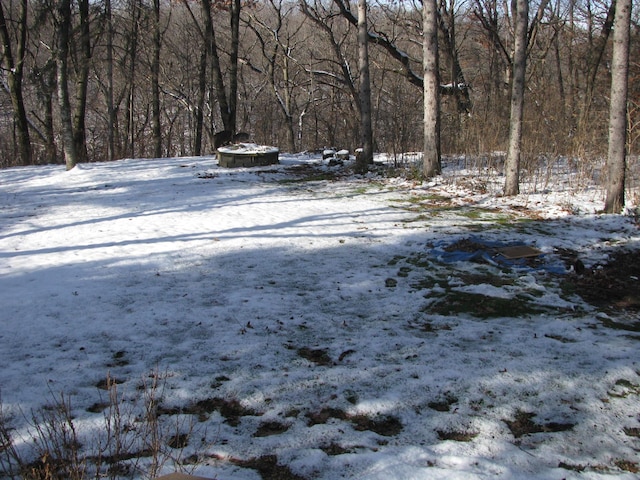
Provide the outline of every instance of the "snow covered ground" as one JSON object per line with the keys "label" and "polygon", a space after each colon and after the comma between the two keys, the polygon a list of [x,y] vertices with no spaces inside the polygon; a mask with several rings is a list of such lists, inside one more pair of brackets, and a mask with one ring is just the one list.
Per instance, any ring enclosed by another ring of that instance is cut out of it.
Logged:
{"label": "snow covered ground", "polygon": [[[9,427],[16,449],[27,457],[33,446],[33,418],[62,393],[68,396],[86,457],[104,438],[107,392],[98,387],[108,376],[118,381],[117,395],[132,413],[126,435],[134,435],[152,377],[158,378],[161,431],[186,434],[180,448],[163,447],[162,473],[178,470],[223,480],[272,478],[340,479],[556,479],[637,478],[640,467],[640,338],[634,313],[599,311],[563,286],[567,264],[559,252],[573,252],[588,268],[606,260],[615,248],[640,248],[640,232],[632,216],[595,214],[603,206],[602,193],[573,176],[541,175],[515,199],[496,196],[501,179],[453,162],[435,182],[426,183],[372,174],[365,178],[345,175],[313,155],[281,156],[281,165],[248,169],[223,169],[210,157],[120,161],[80,165],[67,173],[61,165],[0,170],[0,398],[4,425]],[[531,245],[544,253],[537,263],[511,267],[489,257],[451,261],[446,254],[465,242]],[[143,456],[122,478],[148,478],[151,459]],[[606,319],[627,324],[631,329],[608,329]]]}

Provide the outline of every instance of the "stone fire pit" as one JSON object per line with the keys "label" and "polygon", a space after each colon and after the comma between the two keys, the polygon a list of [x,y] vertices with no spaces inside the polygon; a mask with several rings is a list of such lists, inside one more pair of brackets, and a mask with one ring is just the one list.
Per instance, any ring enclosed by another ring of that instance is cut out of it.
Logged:
{"label": "stone fire pit", "polygon": [[279,149],[275,147],[253,144],[240,143],[217,148],[217,157],[219,162],[219,166],[227,168],[242,167],[264,166],[279,163],[278,157],[279,153]]}

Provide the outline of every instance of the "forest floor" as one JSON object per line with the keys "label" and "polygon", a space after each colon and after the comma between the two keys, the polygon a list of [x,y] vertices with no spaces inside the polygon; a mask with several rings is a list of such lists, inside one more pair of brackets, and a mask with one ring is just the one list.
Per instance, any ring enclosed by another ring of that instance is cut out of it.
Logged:
{"label": "forest floor", "polygon": [[[332,166],[315,154],[282,155],[279,166],[222,169],[212,157],[120,161],[80,165],[67,173],[61,165],[0,170],[0,363],[0,478],[53,473],[66,478],[79,459],[83,478],[141,479],[176,470],[219,480],[404,479],[632,479],[640,472],[640,225],[634,204],[622,215],[600,215],[604,196],[596,175],[563,161],[528,172],[518,197],[500,196],[502,177],[492,166],[465,159],[448,159],[442,176],[426,183],[411,175],[412,167],[381,157],[369,176],[352,175],[349,162]],[[638,198],[637,177],[631,176],[630,199]]]}

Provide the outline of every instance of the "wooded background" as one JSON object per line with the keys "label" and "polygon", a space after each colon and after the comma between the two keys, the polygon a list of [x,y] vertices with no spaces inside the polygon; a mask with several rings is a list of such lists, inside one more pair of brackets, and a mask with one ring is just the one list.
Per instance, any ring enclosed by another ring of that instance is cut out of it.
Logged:
{"label": "wooded background", "polygon": [[[99,161],[128,157],[186,156],[213,153],[214,134],[221,130],[249,132],[255,142],[278,146],[283,151],[296,152],[332,146],[354,150],[361,142],[358,84],[357,4],[342,0],[258,1],[162,0],[0,0],[0,39],[3,43],[0,102],[0,167],[63,162],[66,145],[74,144],[79,161]],[[530,2],[522,146],[522,162],[565,156],[586,161],[606,158],[607,150],[614,3],[610,0],[542,0]],[[514,38],[514,8],[510,2],[494,0],[439,0],[438,25],[442,153],[481,155],[507,150]],[[370,84],[374,151],[396,154],[423,150],[422,3],[410,1],[368,1]],[[637,154],[640,143],[640,31],[637,4],[634,0],[631,31],[627,131],[628,152]]]}

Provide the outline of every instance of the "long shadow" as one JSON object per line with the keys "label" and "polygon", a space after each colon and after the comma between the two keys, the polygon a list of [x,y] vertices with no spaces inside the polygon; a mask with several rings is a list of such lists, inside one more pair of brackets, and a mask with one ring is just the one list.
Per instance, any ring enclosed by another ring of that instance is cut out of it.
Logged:
{"label": "long shadow", "polygon": [[[545,475],[557,468],[617,469],[613,459],[633,460],[637,421],[622,413],[640,409],[637,340],[624,331],[604,328],[593,311],[534,314],[484,319],[469,313],[446,316],[430,310],[430,297],[442,292],[442,284],[416,289],[397,262],[417,252],[424,254],[430,241],[448,236],[415,228],[392,240],[372,244],[368,234],[351,225],[349,213],[330,212],[252,227],[211,228],[157,238],[120,240],[34,249],[27,252],[2,252],[2,259],[56,252],[81,253],[74,262],[14,270],[0,278],[0,349],[2,402],[13,413],[17,431],[24,432],[19,413],[47,405],[52,391],[72,394],[76,420],[86,428],[86,439],[101,435],[99,424],[105,412],[87,412],[105,400],[106,393],[98,387],[107,374],[118,380],[123,402],[141,410],[145,382],[153,371],[163,377],[163,421],[200,401],[224,399],[247,408],[231,425],[220,411],[203,412],[197,420],[202,458],[233,456],[244,459],[267,454],[290,460],[311,477],[319,471],[323,478],[338,478],[347,464],[355,479],[374,469],[412,468],[419,472],[472,469]],[[583,233],[579,246],[589,267],[601,253],[603,230],[614,237],[620,234],[606,218],[599,230],[586,220],[542,222],[511,231],[510,236],[527,242],[538,237],[574,245],[573,229],[580,225]],[[234,248],[183,248],[191,241],[216,238],[296,238],[285,230],[319,223],[330,227],[341,221],[345,227],[339,233],[319,232],[323,238],[347,238],[333,246],[314,247],[301,243],[234,244]],[[163,206],[150,215],[212,208],[205,192],[215,188],[215,179],[181,206]],[[229,190],[212,195],[226,206],[258,200],[256,195]],[[173,249],[123,254],[119,247],[158,242],[177,244]],[[267,422],[280,422],[287,428],[265,438],[255,435]],[[553,290],[551,278],[529,274],[527,281],[540,290]],[[89,249],[115,247],[107,259],[81,255]],[[360,213],[371,228],[381,209],[373,208]],[[133,201],[140,182],[128,186],[119,201]],[[377,431],[376,418],[389,422],[393,429]],[[287,196],[287,187],[278,186],[277,195]],[[448,235],[453,244],[465,232]],[[427,259],[424,268],[435,267],[435,259]],[[109,220],[130,218],[120,213]]]}

